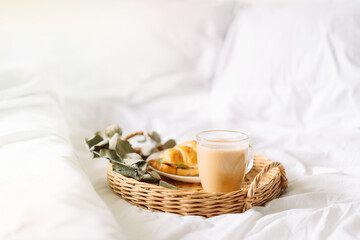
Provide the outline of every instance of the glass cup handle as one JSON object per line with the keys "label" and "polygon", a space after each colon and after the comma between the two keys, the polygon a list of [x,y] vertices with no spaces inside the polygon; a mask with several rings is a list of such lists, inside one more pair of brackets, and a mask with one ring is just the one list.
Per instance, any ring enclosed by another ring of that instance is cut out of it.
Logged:
{"label": "glass cup handle", "polygon": [[254,156],[254,151],[252,146],[250,145],[249,144],[248,153],[248,158],[249,160],[247,164],[246,170],[246,174],[251,170],[253,166]]}

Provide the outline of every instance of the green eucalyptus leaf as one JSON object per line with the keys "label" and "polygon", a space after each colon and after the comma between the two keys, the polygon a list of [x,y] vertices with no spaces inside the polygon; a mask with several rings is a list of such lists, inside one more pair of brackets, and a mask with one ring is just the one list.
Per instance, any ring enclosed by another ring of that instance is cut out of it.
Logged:
{"label": "green eucalyptus leaf", "polygon": [[137,180],[138,180],[142,179],[138,176],[137,169],[133,167],[129,166],[125,164],[114,162],[112,167],[114,171],[127,177],[129,177],[133,178]]}
{"label": "green eucalyptus leaf", "polygon": [[151,183],[158,183],[159,181],[159,179],[154,178],[150,173],[146,173],[148,174],[143,175],[141,179],[141,181]]}
{"label": "green eucalyptus leaf", "polygon": [[124,158],[128,159],[132,159],[136,160],[134,159],[142,160],[144,161],[140,155],[134,152],[135,153],[126,153],[124,156]]}
{"label": "green eucalyptus leaf", "polygon": [[94,158],[100,158],[100,154],[98,152],[92,151],[93,157]]}
{"label": "green eucalyptus leaf", "polygon": [[148,155],[148,156],[154,153],[159,152],[159,150],[156,146],[151,149],[149,154]]}
{"label": "green eucalyptus leaf", "polygon": [[120,139],[120,135],[117,133],[116,133],[110,138],[109,143],[109,149],[114,150],[116,150],[116,146],[118,142],[118,139]]}
{"label": "green eucalyptus leaf", "polygon": [[90,149],[97,144],[104,140],[100,135],[95,134],[92,138],[88,139],[85,139],[85,141],[89,148]]}
{"label": "green eucalyptus leaf", "polygon": [[136,164],[138,168],[138,172],[142,174],[146,174],[148,172],[147,169],[147,164],[145,160],[144,161],[136,163]]}
{"label": "green eucalyptus leaf", "polygon": [[114,124],[109,126],[105,129],[104,134],[105,132],[105,134],[108,138],[112,138],[115,134],[118,134],[121,138],[122,134],[122,130],[118,125]]}
{"label": "green eucalyptus leaf", "polygon": [[154,178],[158,180],[161,180],[161,178],[159,174],[157,172],[153,171],[148,173]]}
{"label": "green eucalyptus leaf", "polygon": [[161,142],[161,138],[159,134],[157,132],[153,131],[150,135],[150,138],[158,144],[162,143]]}
{"label": "green eucalyptus leaf", "polygon": [[108,145],[108,140],[106,140],[108,139],[104,140],[100,143],[97,145],[93,146],[90,150],[91,151],[99,153],[100,150],[103,149],[108,149],[109,143]]}
{"label": "green eucalyptus leaf", "polygon": [[127,165],[131,165],[135,164],[139,162],[146,162],[146,161],[142,159],[142,158],[139,154],[135,153],[127,153],[123,158],[124,163]]}
{"label": "green eucalyptus leaf", "polygon": [[162,180],[159,181],[159,186],[161,186],[169,189],[176,190],[177,190],[177,187],[173,185]]}
{"label": "green eucalyptus leaf", "polygon": [[106,149],[108,148],[108,144],[106,144],[102,146],[93,146],[90,150],[91,153],[92,151],[94,158],[100,158],[100,150],[102,149]]}
{"label": "green eucalyptus leaf", "polygon": [[[162,180],[159,174],[155,172],[151,172],[147,171],[147,162],[138,154],[137,154],[129,142],[121,138],[122,134],[122,129],[117,125],[110,125],[103,131],[96,132],[93,137],[89,139],[84,139],[87,145],[94,158],[107,158],[113,165],[113,171],[114,171],[127,177],[133,178],[137,180],[152,183],[159,183],[160,186],[166,187],[172,189],[177,189],[176,187]],[[141,143],[150,143],[152,144],[157,143],[153,146],[148,147],[147,152],[158,152],[156,145],[161,145],[161,136],[155,131],[148,136],[143,134],[144,139],[137,142]],[[175,141],[171,139],[166,142],[163,146],[164,149],[172,147],[176,145]],[[185,165],[181,167],[186,167]]]}
{"label": "green eucalyptus leaf", "polygon": [[97,135],[103,138],[103,139],[107,139],[107,137],[104,133],[104,131],[97,131],[97,133],[96,131],[94,135]]}
{"label": "green eucalyptus leaf", "polygon": [[126,155],[128,153],[134,153],[135,151],[132,147],[128,141],[123,140],[119,138],[117,140],[116,147],[116,151],[118,155],[122,157]]}
{"label": "green eucalyptus leaf", "polygon": [[122,162],[121,160],[117,154],[115,150],[106,149],[102,149],[99,151],[99,155],[100,157],[109,159],[111,161],[115,161]]}
{"label": "green eucalyptus leaf", "polygon": [[163,144],[163,149],[166,149],[174,147],[176,145],[176,141],[172,139],[171,139],[167,141]]}

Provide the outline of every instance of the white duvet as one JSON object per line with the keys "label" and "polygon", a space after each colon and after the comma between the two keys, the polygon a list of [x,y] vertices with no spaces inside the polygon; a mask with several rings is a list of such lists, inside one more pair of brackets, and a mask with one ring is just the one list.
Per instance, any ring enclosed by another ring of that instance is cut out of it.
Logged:
{"label": "white duvet", "polygon": [[[355,239],[359,237],[360,179],[359,149],[360,137],[358,132],[299,130],[271,127],[265,124],[255,123],[242,123],[241,127],[251,134],[253,147],[260,153],[282,163],[286,168],[290,186],[281,197],[270,202],[264,207],[255,207],[242,214],[229,214],[206,219],[198,216],[181,216],[172,214],[152,212],[133,206],[112,193],[106,182],[106,160],[91,160],[84,143],[84,137],[90,136],[98,125],[102,126],[108,122],[117,122],[131,132],[140,126],[152,129],[159,128],[164,137],[174,137],[180,141],[193,138],[197,131],[209,128],[216,128],[216,124],[206,123],[206,110],[197,116],[192,114],[194,104],[184,104],[180,99],[168,99],[168,107],[180,104],[184,107],[182,113],[193,119],[180,119],[174,124],[174,119],[156,118],[158,114],[166,116],[166,112],[136,108],[132,110],[120,106],[107,115],[103,115],[105,121],[98,117],[105,107],[114,103],[104,101],[100,104],[87,104],[79,100],[74,100],[66,106],[65,115],[68,120],[68,131],[57,96],[40,81],[27,75],[7,71],[1,74],[1,79],[9,83],[1,86],[1,116],[2,138],[0,152],[3,160],[1,170],[1,239],[139,239],[149,237],[156,239],[237,239],[245,238],[254,239],[286,239],[290,237],[301,239]],[[203,96],[197,95],[199,106],[205,100]],[[67,132],[71,132],[72,144],[69,140]],[[136,118],[140,112],[147,117]],[[239,127],[238,123],[233,122],[233,127]],[[133,121],[128,122],[128,116]]]}
{"label": "white duvet", "polygon": [[[360,239],[360,111],[359,104],[360,74],[359,42],[360,26],[360,5],[354,0],[324,1],[302,4],[238,4],[234,8],[234,1],[202,1],[152,0],[151,4],[146,1],[92,1],[86,4],[81,0],[55,5],[40,1],[19,9],[14,1],[3,1],[0,15],[0,239],[88,239],[341,239]],[[254,207],[242,214],[229,214],[209,218],[153,212],[131,205],[112,192],[106,181],[107,160],[92,159],[83,139],[113,123],[120,125],[127,134],[139,130],[157,130],[164,139],[174,138],[179,142],[191,139],[201,130],[225,128],[248,132],[255,151],[284,164],[289,182],[288,189],[278,198],[261,207]]]}

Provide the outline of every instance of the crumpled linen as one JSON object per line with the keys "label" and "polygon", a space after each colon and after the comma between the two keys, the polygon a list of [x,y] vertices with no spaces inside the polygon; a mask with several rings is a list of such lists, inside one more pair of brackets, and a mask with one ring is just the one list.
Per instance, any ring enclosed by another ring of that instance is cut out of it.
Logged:
{"label": "crumpled linen", "polygon": [[40,79],[26,72],[14,69],[0,71],[0,153],[1,157],[0,178],[0,226],[0,239],[117,239],[122,238],[121,227],[117,225],[113,215],[95,192],[93,187],[81,168],[74,150],[69,140],[67,127],[61,109],[57,93],[51,90],[52,88],[48,81]]}

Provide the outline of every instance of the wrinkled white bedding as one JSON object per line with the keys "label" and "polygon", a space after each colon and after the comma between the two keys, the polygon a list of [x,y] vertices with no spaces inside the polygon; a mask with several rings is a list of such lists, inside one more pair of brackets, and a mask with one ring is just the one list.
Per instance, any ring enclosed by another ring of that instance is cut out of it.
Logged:
{"label": "wrinkled white bedding", "polygon": [[[359,53],[360,13],[359,4],[352,0],[344,0],[344,5],[327,5],[325,0],[320,4],[306,4],[297,6],[259,4],[241,5],[229,27],[234,1],[202,1],[152,0],[151,5],[145,1],[124,0],[118,2],[77,0],[70,3],[53,5],[43,1],[28,5],[17,12],[17,4],[9,0],[0,11],[0,139],[0,239],[244,239],[360,239],[360,141],[358,93],[360,88],[358,72],[360,68]],[[242,214],[229,214],[206,219],[198,216],[183,216],[148,211],[131,205],[114,194],[108,186],[106,179],[107,160],[92,159],[84,143],[84,138],[112,123],[120,125],[126,133],[141,130],[157,130],[164,139],[174,138],[179,142],[191,139],[201,130],[225,128],[247,132],[251,137],[251,143],[257,152],[284,164],[290,186],[283,195],[262,207],[255,207]],[[297,88],[306,84],[316,87],[304,99]],[[248,93],[254,89],[254,82],[269,96],[261,98]],[[320,116],[318,111],[306,111],[314,105],[317,110],[321,103],[328,104],[328,109]],[[283,40],[287,45],[260,45],[265,38],[276,43]],[[178,16],[187,13],[189,17],[186,23],[180,25]],[[147,26],[146,32],[136,31],[128,25]],[[319,97],[323,101],[306,101],[318,93],[325,93]],[[320,41],[322,49],[316,56],[312,55]],[[338,97],[326,102],[327,93]],[[336,34],[339,29],[345,31],[340,40]],[[33,75],[21,69],[30,69],[37,74]],[[222,47],[221,62],[216,61]],[[140,8],[144,18],[137,18]],[[302,47],[310,50],[306,52],[298,50]],[[277,88],[285,90],[276,95]],[[179,28],[171,32],[174,24]],[[263,68],[257,71],[260,62]],[[224,43],[225,32],[229,32]],[[247,108],[238,107],[245,103]],[[217,72],[213,78],[216,63]],[[49,79],[55,79],[54,86]]]}
{"label": "wrinkled white bedding", "polygon": [[[106,121],[97,118],[96,112],[114,103],[106,103],[88,106],[78,102],[68,109],[68,117],[71,121],[72,139],[78,151],[80,159],[96,190],[113,213],[126,236],[133,240],[152,236],[157,239],[241,239],[245,237],[251,239],[286,239],[290,237],[297,239],[337,239],[341,237],[357,239],[360,233],[359,227],[360,221],[360,161],[360,136],[359,132],[330,131],[319,131],[308,129],[294,129],[272,126],[258,122],[227,123],[229,128],[244,130],[251,134],[253,147],[260,153],[282,163],[286,168],[289,181],[289,188],[279,199],[275,199],[264,207],[255,207],[244,213],[219,216],[207,219],[202,217],[192,216],[183,217],[171,214],[152,212],[135,207],[129,204],[113,194],[107,185],[105,176],[107,161],[91,160],[83,143],[83,135],[90,136],[99,126],[112,122],[119,123],[127,131],[142,129],[145,123],[147,129],[159,129],[163,136],[174,137],[178,140],[193,139],[195,134],[200,130],[216,128],[216,124],[207,122],[208,117],[205,112],[201,115],[192,116],[192,105],[183,106],[182,115],[189,117],[192,121],[182,118],[176,120],[163,118],[159,119],[158,115],[167,116],[167,111],[156,111],[136,108],[131,112],[135,114],[130,123],[126,116],[117,117],[122,114],[128,114],[129,110],[119,106],[105,116]],[[183,103],[180,99],[168,99],[168,107]],[[93,128],[88,125],[84,126],[85,122],[93,124]],[[73,112],[77,112],[81,117],[76,116]],[[83,122],[80,118],[89,120]]]}
{"label": "wrinkled white bedding", "polygon": [[[290,129],[253,122],[231,122],[233,128],[246,130],[252,137],[252,143],[258,152],[284,164],[289,181],[289,189],[278,199],[274,200],[263,207],[255,207],[242,214],[223,215],[207,219],[202,217],[190,216],[184,217],[172,214],[151,212],[131,205],[112,193],[106,182],[106,160],[92,160],[84,144],[84,138],[109,123],[119,123],[128,132],[140,129],[157,129],[165,137],[175,137],[178,141],[193,138],[197,131],[209,128],[216,128],[216,123],[209,123],[207,109],[193,114],[195,109],[201,107],[207,99],[203,93],[188,97],[199,101],[195,105],[178,98],[169,98],[158,105],[135,107],[123,106],[119,103],[108,101],[97,103],[89,101],[67,100],[65,113],[73,146],[68,139],[66,126],[56,96],[43,82],[12,72],[1,75],[1,79],[12,79],[1,85],[1,145],[0,152],[3,160],[0,174],[1,192],[0,205],[2,210],[0,235],[2,239],[135,239],[150,237],[156,239],[238,239],[242,238],[257,239],[264,238],[269,239],[304,238],[337,239],[342,237],[355,239],[359,237],[360,173],[360,137],[358,132],[330,131],[318,131],[307,129]],[[182,105],[182,111],[173,111],[177,121],[172,118],[167,118],[168,108]],[[79,163],[85,171],[85,176]]]}
{"label": "wrinkled white bedding", "polygon": [[0,78],[0,153],[1,157],[0,178],[0,226],[0,239],[119,239],[121,234],[112,214],[93,188],[80,166],[74,150],[69,140],[66,123],[59,105],[59,99],[51,89],[48,83],[26,73],[17,70],[1,71]]}

